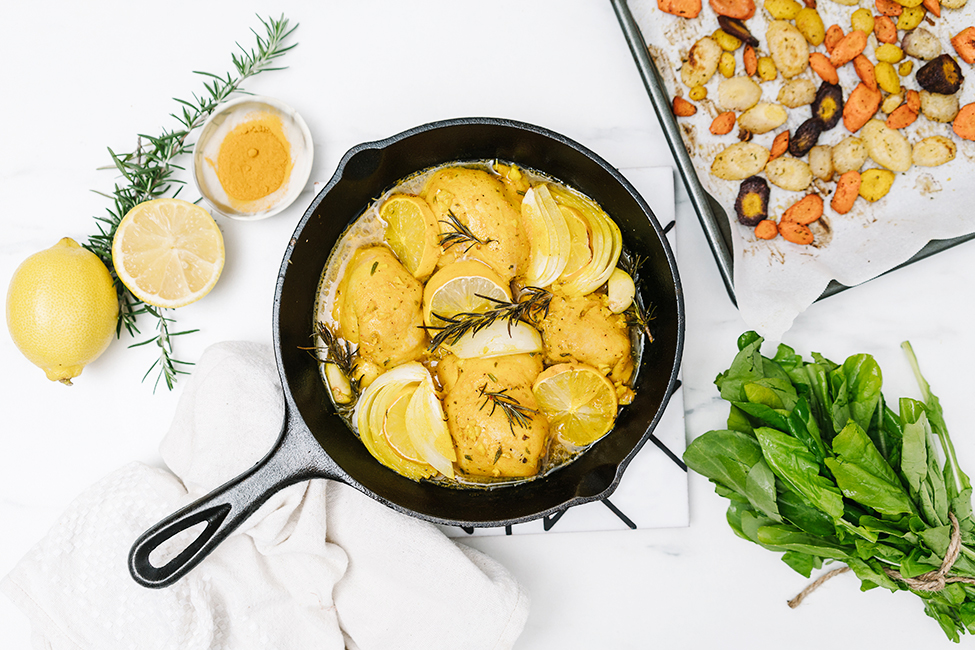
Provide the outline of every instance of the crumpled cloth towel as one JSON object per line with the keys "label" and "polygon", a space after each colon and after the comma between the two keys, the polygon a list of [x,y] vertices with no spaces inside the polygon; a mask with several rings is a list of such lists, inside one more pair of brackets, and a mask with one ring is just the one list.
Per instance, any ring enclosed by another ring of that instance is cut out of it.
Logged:
{"label": "crumpled cloth towel", "polygon": [[134,583],[127,570],[127,555],[134,540],[152,524],[255,464],[271,447],[283,424],[283,397],[270,346],[230,341],[207,348],[180,398],[173,423],[159,449],[170,471],[135,462],[121,468],[79,495],[48,533],[0,583],[0,588],[31,618],[34,648],[55,650],[172,649],[186,650],[397,649],[500,649],[512,647],[525,624],[529,608],[529,596],[506,569],[482,553],[449,540],[436,526],[395,512],[343,484],[319,479],[293,485],[277,493],[197,567],[168,589],[146,589]]}

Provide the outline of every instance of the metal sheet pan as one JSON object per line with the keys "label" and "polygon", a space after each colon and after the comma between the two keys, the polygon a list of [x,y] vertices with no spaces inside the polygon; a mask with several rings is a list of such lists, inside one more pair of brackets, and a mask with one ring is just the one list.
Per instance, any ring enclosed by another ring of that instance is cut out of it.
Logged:
{"label": "metal sheet pan", "polygon": [[[653,61],[650,56],[641,32],[634,19],[625,0],[610,0],[612,4],[633,57],[675,160],[678,171],[709,243],[730,299],[737,304],[734,283],[734,265],[730,226],[727,214],[723,208],[702,186],[683,142],[677,122],[670,108],[670,99]],[[932,240],[906,262],[892,269],[888,273],[975,238],[975,232],[961,237],[942,240]],[[820,299],[851,288],[833,280],[823,292]]]}

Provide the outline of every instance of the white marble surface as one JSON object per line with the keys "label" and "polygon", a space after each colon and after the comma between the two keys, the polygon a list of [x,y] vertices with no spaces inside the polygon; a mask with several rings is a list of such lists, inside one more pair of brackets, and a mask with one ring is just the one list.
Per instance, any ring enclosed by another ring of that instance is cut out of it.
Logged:
{"label": "white marble surface", "polygon": [[[582,142],[619,167],[671,165],[669,154],[608,0],[349,2],[275,2],[273,9],[302,24],[294,36],[300,45],[283,60],[290,69],[257,77],[247,88],[280,98],[302,113],[316,140],[314,178],[327,178],[347,148],[432,120],[473,115],[508,117],[540,124]],[[876,590],[861,595],[853,578],[839,577],[793,612],[784,605],[806,582],[768,552],[736,538],[724,522],[724,503],[701,477],[690,475],[691,526],[684,528],[468,539],[510,568],[532,593],[532,611],[518,650],[549,648],[698,647],[949,647],[936,624],[924,616],[915,597]],[[114,173],[96,169],[108,163],[106,146],[123,152],[133,146],[135,135],[172,126],[173,97],[200,90],[192,70],[225,71],[235,40],[249,47],[256,14],[270,11],[264,2],[204,3],[175,0],[165,3],[16,3],[4,8],[2,117],[0,278],[5,286],[20,260],[66,236],[85,240],[108,203],[90,189],[110,190]],[[131,459],[159,463],[157,448],[180,396],[139,382],[153,355],[150,348],[126,349],[127,339],[117,342],[69,388],[50,383],[0,334],[0,574],[8,571],[82,489]],[[974,262],[971,243],[817,304],[799,318],[785,340],[804,353],[816,349],[837,360],[855,352],[873,352],[886,372],[887,397],[918,394],[898,344],[910,338],[933,387],[941,398],[963,467],[975,468],[968,410],[975,354],[971,339]],[[201,330],[179,341],[179,356],[193,361],[207,345],[230,338],[270,342],[272,290],[283,249],[311,193],[286,212],[258,224],[220,220],[229,256],[222,280],[204,301],[177,311],[178,326]],[[701,229],[679,189],[676,218],[688,320],[683,372],[687,439],[722,424],[726,411],[710,382],[730,362],[743,323],[725,293]],[[5,649],[31,648],[28,622],[5,598],[0,598],[0,631]]]}

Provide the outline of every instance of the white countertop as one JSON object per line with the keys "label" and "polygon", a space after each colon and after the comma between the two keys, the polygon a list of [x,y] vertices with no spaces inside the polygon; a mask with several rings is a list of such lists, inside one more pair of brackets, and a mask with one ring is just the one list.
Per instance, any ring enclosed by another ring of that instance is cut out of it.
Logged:
{"label": "white countertop", "polygon": [[[428,122],[462,115],[504,117],[542,125],[585,144],[617,167],[671,166],[671,157],[608,0],[349,2],[295,2],[274,2],[274,10],[301,24],[293,39],[300,44],[282,60],[288,70],[258,75],[245,88],[289,102],[306,119],[316,143],[313,180],[327,180],[348,148]],[[794,612],[784,604],[807,583],[771,553],[735,537],[723,519],[726,501],[717,497],[706,479],[689,476],[691,525],[687,528],[488,537],[465,540],[505,564],[532,593],[532,610],[517,648],[726,647],[949,647],[936,623],[924,615],[917,597],[876,590],[862,594],[852,576],[838,577]],[[109,191],[115,181],[106,149],[128,151],[138,135],[175,127],[173,98],[201,91],[201,79],[190,71],[227,72],[235,41],[250,49],[262,2],[206,3],[172,0],[166,3],[14,3],[4,10],[2,121],[0,280],[4,286],[21,260],[67,236],[86,241],[109,201],[89,190]],[[80,491],[132,459],[159,465],[157,448],[175,409],[181,387],[170,393],[139,381],[153,359],[151,346],[128,350],[126,336],[83,372],[70,389],[50,382],[0,334],[0,522],[0,575],[7,573]],[[962,465],[975,473],[975,444],[968,419],[975,351],[970,334],[975,260],[970,243],[816,304],[799,318],[784,340],[805,355],[816,350],[837,361],[859,351],[876,355],[885,373],[887,398],[919,395],[898,344],[911,339],[932,388],[940,396]],[[239,339],[271,343],[271,301],[281,254],[312,194],[310,186],[290,210],[262,222],[244,223],[217,218],[226,240],[227,262],[222,279],[205,300],[174,312],[179,327],[201,330],[177,340],[178,357],[192,361],[216,341]],[[731,362],[744,324],[728,298],[703,233],[678,182],[678,246],[687,313],[683,382],[687,440],[723,424],[727,411],[711,381]],[[28,620],[7,600],[0,597],[0,630],[6,650],[30,649]]]}

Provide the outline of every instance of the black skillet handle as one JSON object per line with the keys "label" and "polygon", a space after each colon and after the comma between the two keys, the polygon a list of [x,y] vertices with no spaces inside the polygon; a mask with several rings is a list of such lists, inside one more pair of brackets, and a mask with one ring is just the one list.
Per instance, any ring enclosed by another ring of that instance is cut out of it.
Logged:
{"label": "black skillet handle", "polygon": [[[349,479],[326,454],[301,419],[294,415],[293,405],[289,404],[285,425],[273,449],[253,467],[205,496],[159,522],[141,535],[130,550],[128,564],[133,579],[142,586],[158,589],[173,584],[201,562],[224,539],[276,492],[292,484],[314,478],[329,478],[345,482]],[[182,531],[206,521],[206,528],[174,558],[160,568],[150,563],[150,555],[162,544]]]}

